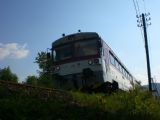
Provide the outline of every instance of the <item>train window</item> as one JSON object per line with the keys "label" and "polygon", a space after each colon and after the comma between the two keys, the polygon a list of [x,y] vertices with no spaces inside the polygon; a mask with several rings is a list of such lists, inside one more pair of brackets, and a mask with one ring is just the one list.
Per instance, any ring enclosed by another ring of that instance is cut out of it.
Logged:
{"label": "train window", "polygon": [[130,75],[128,73],[128,78],[130,81]]}
{"label": "train window", "polygon": [[126,70],[126,76],[128,79],[128,74]]}
{"label": "train window", "polygon": [[60,60],[64,60],[72,57],[73,53],[72,52],[72,46],[70,45],[66,45],[59,47],[55,49],[56,54],[55,58],[56,56],[56,61]]}
{"label": "train window", "polygon": [[74,53],[76,57],[86,56],[91,55],[96,55],[98,52],[97,44],[97,40],[89,40],[87,41],[80,41],[75,43],[74,45],[75,53]]}
{"label": "train window", "polygon": [[117,60],[115,60],[115,64],[117,69],[119,69],[119,64]]}
{"label": "train window", "polygon": [[105,49],[103,49],[102,52],[102,56],[106,55],[105,54]]}
{"label": "train window", "polygon": [[121,71],[120,64],[118,62],[118,67],[119,71]]}
{"label": "train window", "polygon": [[127,78],[127,71],[125,69],[125,75]]}
{"label": "train window", "polygon": [[129,73],[128,75],[128,79],[130,80]]}
{"label": "train window", "polygon": [[130,79],[130,76],[128,72],[128,79]]}
{"label": "train window", "polygon": [[122,68],[122,72],[124,76],[125,74],[125,72],[123,71],[125,71],[123,67]]}
{"label": "train window", "polygon": [[126,72],[124,70],[124,74],[126,78]]}
{"label": "train window", "polygon": [[104,55],[106,59],[106,64],[108,64],[108,49],[105,48],[104,51]]}
{"label": "train window", "polygon": [[120,69],[121,73],[123,73],[123,69],[121,64],[119,64]]}
{"label": "train window", "polygon": [[129,77],[130,80],[132,80],[131,74]]}
{"label": "train window", "polygon": [[110,52],[110,60],[111,64],[115,65],[115,61],[114,57]]}
{"label": "train window", "polygon": [[127,77],[129,80],[129,75],[127,71]]}
{"label": "train window", "polygon": [[125,68],[123,68],[123,71],[126,78],[127,74]]}

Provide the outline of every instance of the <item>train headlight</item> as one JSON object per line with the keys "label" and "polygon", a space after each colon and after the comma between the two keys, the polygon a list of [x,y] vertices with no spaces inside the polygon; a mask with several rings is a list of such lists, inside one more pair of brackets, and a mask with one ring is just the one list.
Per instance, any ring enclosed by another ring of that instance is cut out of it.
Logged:
{"label": "train headlight", "polygon": [[60,67],[59,66],[55,66],[54,68],[53,66],[53,71],[56,72],[60,70]]}
{"label": "train headlight", "polygon": [[88,64],[91,65],[93,64],[93,61],[92,60],[88,60]]}
{"label": "train headlight", "polygon": [[56,69],[57,71],[61,69],[60,68],[59,66],[56,66]]}
{"label": "train headlight", "polygon": [[94,63],[97,64],[99,64],[99,59],[94,59]]}

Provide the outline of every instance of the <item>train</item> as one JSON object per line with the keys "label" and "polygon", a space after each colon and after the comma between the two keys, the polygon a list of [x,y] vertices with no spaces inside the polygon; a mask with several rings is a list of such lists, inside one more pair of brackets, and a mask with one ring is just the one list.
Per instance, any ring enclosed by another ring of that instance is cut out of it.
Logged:
{"label": "train", "polygon": [[54,77],[53,84],[55,88],[61,88],[70,90],[71,89],[79,89],[87,87],[88,88],[97,88],[106,91],[110,89],[114,90],[118,89],[126,91],[128,91],[132,89],[137,85],[139,85],[139,83],[136,79],[129,71],[113,51],[107,44],[99,35],[98,33],[94,32],[80,32],[79,30],[79,32],[68,35],[62,34],[62,37],[56,40],[52,43],[51,53],[51,57],[53,62],[52,67],[53,75]]}

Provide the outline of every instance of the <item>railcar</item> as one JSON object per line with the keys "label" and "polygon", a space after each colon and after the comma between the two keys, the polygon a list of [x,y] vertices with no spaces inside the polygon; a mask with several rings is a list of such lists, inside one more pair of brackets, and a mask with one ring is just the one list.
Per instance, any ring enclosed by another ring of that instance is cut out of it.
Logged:
{"label": "railcar", "polygon": [[88,87],[98,86],[101,87],[106,90],[110,88],[115,89],[119,89],[127,91],[128,90],[133,89],[136,84],[138,84],[138,82],[137,81],[125,66],[116,55],[113,51],[99,35],[95,32],[79,32],[77,33],[72,34],[65,36],[63,33],[63,37],[60,38],[52,43],[52,48],[51,50],[53,62],[53,73],[55,78],[54,83],[54,87],[56,88],[71,89],[79,89],[87,86]]}

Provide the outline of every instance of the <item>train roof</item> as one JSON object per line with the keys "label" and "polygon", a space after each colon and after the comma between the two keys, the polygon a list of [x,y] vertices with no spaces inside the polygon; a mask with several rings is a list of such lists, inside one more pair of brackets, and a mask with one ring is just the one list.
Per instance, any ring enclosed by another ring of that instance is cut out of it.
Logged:
{"label": "train roof", "polygon": [[99,35],[95,32],[80,32],[78,33],[70,34],[66,36],[62,37],[58,39],[52,43],[52,46],[56,46],[70,42],[79,40],[84,39],[99,38]]}

